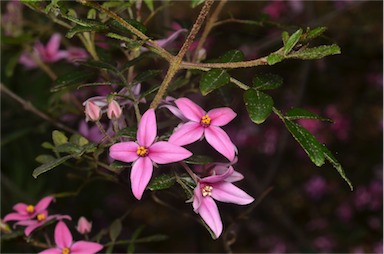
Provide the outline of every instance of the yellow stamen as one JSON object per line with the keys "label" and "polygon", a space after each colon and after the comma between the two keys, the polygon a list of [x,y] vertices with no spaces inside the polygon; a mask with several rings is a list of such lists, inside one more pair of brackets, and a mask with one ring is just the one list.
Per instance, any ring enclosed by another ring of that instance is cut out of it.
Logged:
{"label": "yellow stamen", "polygon": [[62,249],[62,254],[69,254],[70,253],[70,249],[65,247],[65,248]]}
{"label": "yellow stamen", "polygon": [[211,196],[213,188],[212,186],[208,185],[204,186],[202,189],[202,193],[203,197],[210,196]]}
{"label": "yellow stamen", "polygon": [[26,209],[26,210],[28,213],[32,213],[36,210],[35,209],[33,205],[28,205]]}
{"label": "yellow stamen", "polygon": [[143,146],[139,146],[137,149],[137,155],[142,156],[140,157],[145,157],[148,153],[148,149]]}
{"label": "yellow stamen", "polygon": [[43,213],[41,213],[37,215],[37,219],[38,221],[42,221],[46,219],[46,215]]}
{"label": "yellow stamen", "polygon": [[209,126],[211,122],[211,118],[207,115],[203,115],[205,116],[202,116],[201,120],[201,124],[204,126]]}

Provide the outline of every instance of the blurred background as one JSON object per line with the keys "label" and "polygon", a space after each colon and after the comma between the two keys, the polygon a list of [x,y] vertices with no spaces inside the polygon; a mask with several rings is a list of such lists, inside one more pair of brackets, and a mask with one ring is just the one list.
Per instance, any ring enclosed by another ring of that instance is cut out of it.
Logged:
{"label": "blurred background", "polygon": [[[262,57],[281,47],[281,31],[286,30],[291,33],[300,28],[323,26],[328,28],[324,35],[313,43],[338,44],[342,53],[315,61],[287,60],[275,65],[230,71],[231,74],[248,85],[256,73],[273,73],[281,76],[284,81],[282,88],[269,92],[274,99],[276,107],[284,111],[294,107],[302,107],[334,120],[333,123],[306,120],[300,122],[331,150],[341,164],[355,188],[352,192],[330,163],[319,168],[314,165],[276,116],[272,115],[262,125],[255,125],[248,118],[239,89],[229,86],[206,97],[194,96],[205,109],[226,105],[232,107],[238,114],[235,120],[224,127],[239,150],[239,161],[234,167],[246,177],[236,184],[256,199],[254,204],[245,207],[229,204],[218,203],[224,226],[223,236],[214,241],[199,221],[190,204],[185,203],[180,188],[176,187],[153,194],[148,190],[140,202],[133,198],[129,184],[129,170],[121,173],[117,183],[109,181],[94,181],[85,186],[78,195],[59,198],[52,206],[54,213],[69,214],[74,220],[68,224],[73,226],[81,215],[93,221],[94,233],[108,226],[117,218],[124,215],[122,239],[129,239],[138,228],[143,227],[140,236],[163,234],[169,236],[165,241],[136,244],[135,252],[219,252],[284,253],[289,252],[312,253],[383,253],[383,194],[382,190],[383,122],[383,5],[382,1],[228,1],[218,19],[229,21],[214,28],[205,46],[208,59],[213,59],[232,49],[240,49],[248,60]],[[34,179],[31,172],[39,165],[35,160],[36,156],[47,152],[40,144],[51,139],[52,125],[27,111],[8,95],[1,93],[1,217],[12,211],[12,206],[19,202],[35,203],[44,196],[54,193],[75,191],[79,186],[79,180],[69,178],[71,169],[63,166]],[[36,13],[24,6],[16,4],[16,10],[8,7],[9,2],[2,2],[1,82],[20,97],[31,102],[38,109],[79,129],[79,122],[62,119],[60,114],[66,110],[52,102],[55,96],[49,92],[52,82],[48,75],[40,70],[26,68],[17,61],[25,48],[20,37],[29,35],[45,43],[54,32],[65,34],[66,30],[53,23],[42,14]],[[190,9],[190,2],[178,2],[168,5],[155,1],[155,6],[166,5],[148,24],[147,34],[154,38],[162,38],[175,27],[191,28],[200,8]],[[9,241],[2,240],[2,252],[35,252],[41,250],[30,247],[22,238]],[[59,61],[50,67],[59,75],[78,68]],[[79,40],[62,38],[62,44],[80,46]],[[255,20],[257,24],[245,24],[234,20]],[[126,252],[126,247],[115,247],[115,252]],[[142,83],[144,91],[150,87],[152,83]],[[157,67],[166,65],[157,62],[148,64]],[[5,15],[13,10],[13,20]],[[71,3],[75,8],[86,9],[78,4]],[[33,45],[33,41],[26,39],[25,44]],[[197,85],[199,76],[191,81]],[[171,96],[181,96],[176,90]],[[81,237],[74,232],[75,240]]]}

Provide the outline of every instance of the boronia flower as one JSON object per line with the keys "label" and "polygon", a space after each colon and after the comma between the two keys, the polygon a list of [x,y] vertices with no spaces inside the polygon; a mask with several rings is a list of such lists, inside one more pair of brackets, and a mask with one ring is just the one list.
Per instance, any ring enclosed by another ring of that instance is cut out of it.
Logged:
{"label": "boronia flower", "polygon": [[48,215],[48,213],[46,210],[37,214],[35,220],[26,220],[17,222],[14,226],[20,225],[22,226],[26,226],[25,230],[24,231],[25,235],[28,236],[36,229],[42,226],[48,222],[52,220],[59,220],[66,219],[71,220],[71,217],[67,215],[61,215],[57,214],[53,215]]}
{"label": "boronia flower", "polygon": [[176,129],[169,139],[170,143],[181,146],[190,144],[200,139],[204,136],[209,144],[220,153],[233,162],[237,150],[235,145],[234,145],[229,137],[220,127],[227,124],[236,117],[236,113],[231,109],[227,107],[213,109],[207,112],[205,111],[199,106],[187,98],[181,98],[174,101],[181,112],[189,121],[183,124]]}
{"label": "boronia flower", "polygon": [[17,211],[15,212],[17,213],[10,213],[5,216],[3,220],[6,222],[9,221],[21,221],[33,219],[40,213],[41,213],[47,209],[47,208],[53,200],[54,199],[51,195],[42,199],[35,205],[28,204],[22,203],[18,203],[13,206],[13,210]]}
{"label": "boronia flower", "polygon": [[233,176],[233,168],[230,166],[224,174],[215,175],[206,177],[199,180],[195,189],[194,188],[193,205],[194,211],[198,213],[215,235],[217,238],[221,235],[223,227],[218,208],[214,200],[242,205],[251,204],[254,200],[254,198],[250,196],[242,190],[232,184],[229,178]]}
{"label": "boronia flower", "polygon": [[76,228],[79,233],[82,234],[86,234],[90,233],[90,232],[92,228],[92,223],[88,221],[85,217],[84,218],[83,216],[79,218],[78,223]]}
{"label": "boronia flower", "polygon": [[133,162],[130,178],[132,191],[135,197],[140,200],[144,191],[150,180],[153,172],[153,164],[164,164],[176,162],[190,157],[192,153],[184,148],[165,141],[154,142],[157,134],[157,127],[155,113],[153,109],[148,109],[143,115],[139,124],[137,134],[137,142],[123,142],[115,144],[110,147],[110,156],[111,158],[125,162]]}
{"label": "boronia flower", "polygon": [[63,221],[59,221],[55,228],[54,235],[56,246],[55,248],[46,249],[38,254],[86,254],[84,253],[91,254],[96,253],[102,249],[103,249],[103,245],[94,242],[84,241],[80,241],[74,242],[71,232]]}

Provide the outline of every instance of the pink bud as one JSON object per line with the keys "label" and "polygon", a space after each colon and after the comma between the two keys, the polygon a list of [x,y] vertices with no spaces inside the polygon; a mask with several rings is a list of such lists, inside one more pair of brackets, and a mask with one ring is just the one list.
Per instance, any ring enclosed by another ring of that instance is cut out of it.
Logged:
{"label": "pink bud", "polygon": [[95,104],[95,103],[91,101],[87,101],[86,105],[85,106],[86,121],[90,121],[88,120],[94,121],[98,121],[101,117],[101,111],[100,107]]}
{"label": "pink bud", "polygon": [[78,224],[76,228],[79,233],[82,234],[86,234],[90,232],[92,227],[92,223],[88,221],[85,217],[80,217],[78,221]]}
{"label": "pink bud", "polygon": [[109,119],[116,119],[120,117],[122,113],[122,110],[119,104],[114,100],[112,100],[109,104],[108,106],[107,115]]}

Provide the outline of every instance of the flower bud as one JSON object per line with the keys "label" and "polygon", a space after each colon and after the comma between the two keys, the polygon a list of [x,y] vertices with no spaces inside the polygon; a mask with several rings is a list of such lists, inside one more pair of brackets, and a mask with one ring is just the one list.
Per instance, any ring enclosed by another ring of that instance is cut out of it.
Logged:
{"label": "flower bud", "polygon": [[90,121],[88,120],[94,121],[98,121],[101,117],[101,111],[100,107],[95,104],[95,103],[91,101],[87,101],[85,107],[86,121]]}
{"label": "flower bud", "polygon": [[83,217],[83,216],[79,218],[78,223],[76,228],[79,233],[82,234],[86,234],[90,232],[92,227],[92,223],[88,221],[85,217]]}
{"label": "flower bud", "polygon": [[109,119],[116,119],[120,117],[122,113],[122,110],[119,104],[114,100],[112,100],[109,104],[108,106],[107,115]]}

